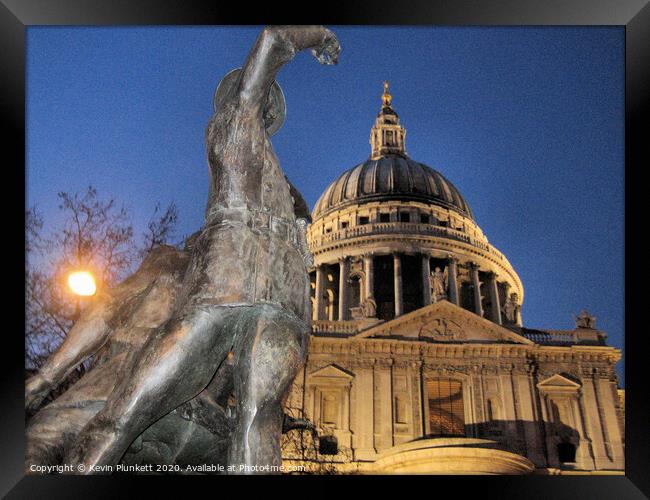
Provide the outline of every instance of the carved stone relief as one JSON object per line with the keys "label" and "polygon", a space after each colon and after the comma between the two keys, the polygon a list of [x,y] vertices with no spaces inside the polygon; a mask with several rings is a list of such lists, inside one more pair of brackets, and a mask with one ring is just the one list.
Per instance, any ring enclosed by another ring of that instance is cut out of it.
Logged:
{"label": "carved stone relief", "polygon": [[436,318],[421,327],[419,333],[419,338],[430,339],[437,341],[447,341],[464,340],[466,335],[461,326],[457,323],[449,319],[443,318]]}

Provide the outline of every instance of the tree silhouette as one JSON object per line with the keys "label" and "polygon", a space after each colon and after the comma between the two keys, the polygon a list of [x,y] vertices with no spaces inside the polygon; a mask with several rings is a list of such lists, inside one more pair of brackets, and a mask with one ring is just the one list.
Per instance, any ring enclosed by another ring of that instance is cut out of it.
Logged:
{"label": "tree silhouette", "polygon": [[[59,209],[63,215],[63,222],[60,227],[46,231],[43,216],[34,205],[26,211],[25,227],[26,231],[26,294],[25,359],[26,375],[30,375],[43,365],[48,356],[61,344],[83,309],[92,299],[75,296],[67,289],[66,278],[72,270],[87,270],[94,275],[98,287],[110,288],[129,275],[133,270],[135,264],[157,245],[168,244],[173,234],[178,217],[176,206],[172,202],[161,215],[157,205],[144,233],[138,242],[135,236],[132,222],[126,207],[118,207],[114,199],[102,199],[91,185],[84,193],[58,193]],[[49,398],[54,398],[82,376],[87,367],[87,363],[79,366]]]}

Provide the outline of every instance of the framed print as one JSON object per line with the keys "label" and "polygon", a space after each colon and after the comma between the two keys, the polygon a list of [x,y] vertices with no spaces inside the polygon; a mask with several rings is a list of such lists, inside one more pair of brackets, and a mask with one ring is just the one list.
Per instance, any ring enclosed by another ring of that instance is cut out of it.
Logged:
{"label": "framed print", "polygon": [[[16,157],[7,170],[26,188],[9,190],[12,250],[24,241],[24,302],[8,292],[14,327],[6,338],[3,491],[10,498],[81,495],[96,489],[76,475],[93,475],[103,494],[119,494],[141,475],[283,475],[282,481],[356,480],[380,485],[414,479],[426,488],[457,479],[495,497],[640,498],[649,493],[645,390],[638,264],[640,159],[646,143],[649,9],[644,1],[539,3],[414,2],[410,5],[353,2],[323,13],[322,25],[308,25],[292,11],[273,6],[273,17],[245,16],[231,6],[139,2],[124,9],[102,2],[2,2],[6,149]],[[498,488],[486,489],[483,475],[493,475]]]}

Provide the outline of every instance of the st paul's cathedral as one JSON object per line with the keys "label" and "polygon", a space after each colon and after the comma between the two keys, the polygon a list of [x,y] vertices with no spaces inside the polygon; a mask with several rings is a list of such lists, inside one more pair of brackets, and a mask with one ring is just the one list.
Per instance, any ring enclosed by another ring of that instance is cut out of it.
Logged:
{"label": "st paul's cathedral", "polygon": [[573,330],[543,330],[526,327],[520,311],[524,298],[524,285],[506,257],[488,241],[474,217],[467,199],[440,173],[406,154],[404,130],[385,82],[381,108],[370,133],[371,154],[367,160],[347,170],[330,184],[315,204],[307,237],[314,264],[311,272],[313,325],[307,364],[296,379],[287,404],[288,412],[312,421],[320,438],[314,441],[308,433],[287,433],[283,447],[285,464],[301,464],[316,471],[325,464],[337,473],[544,474],[622,474],[624,467],[624,392],[618,389],[615,368],[622,351],[606,344],[606,334],[596,328],[595,318],[585,311],[576,316]]}

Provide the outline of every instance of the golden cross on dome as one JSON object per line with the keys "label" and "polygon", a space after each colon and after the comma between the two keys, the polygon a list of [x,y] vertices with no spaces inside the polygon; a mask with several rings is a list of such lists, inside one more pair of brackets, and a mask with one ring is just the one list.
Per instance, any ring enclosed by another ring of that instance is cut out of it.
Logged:
{"label": "golden cross on dome", "polygon": [[386,106],[391,106],[392,97],[389,92],[388,89],[389,89],[389,85],[388,81],[384,81],[384,92],[382,96],[383,105]]}

